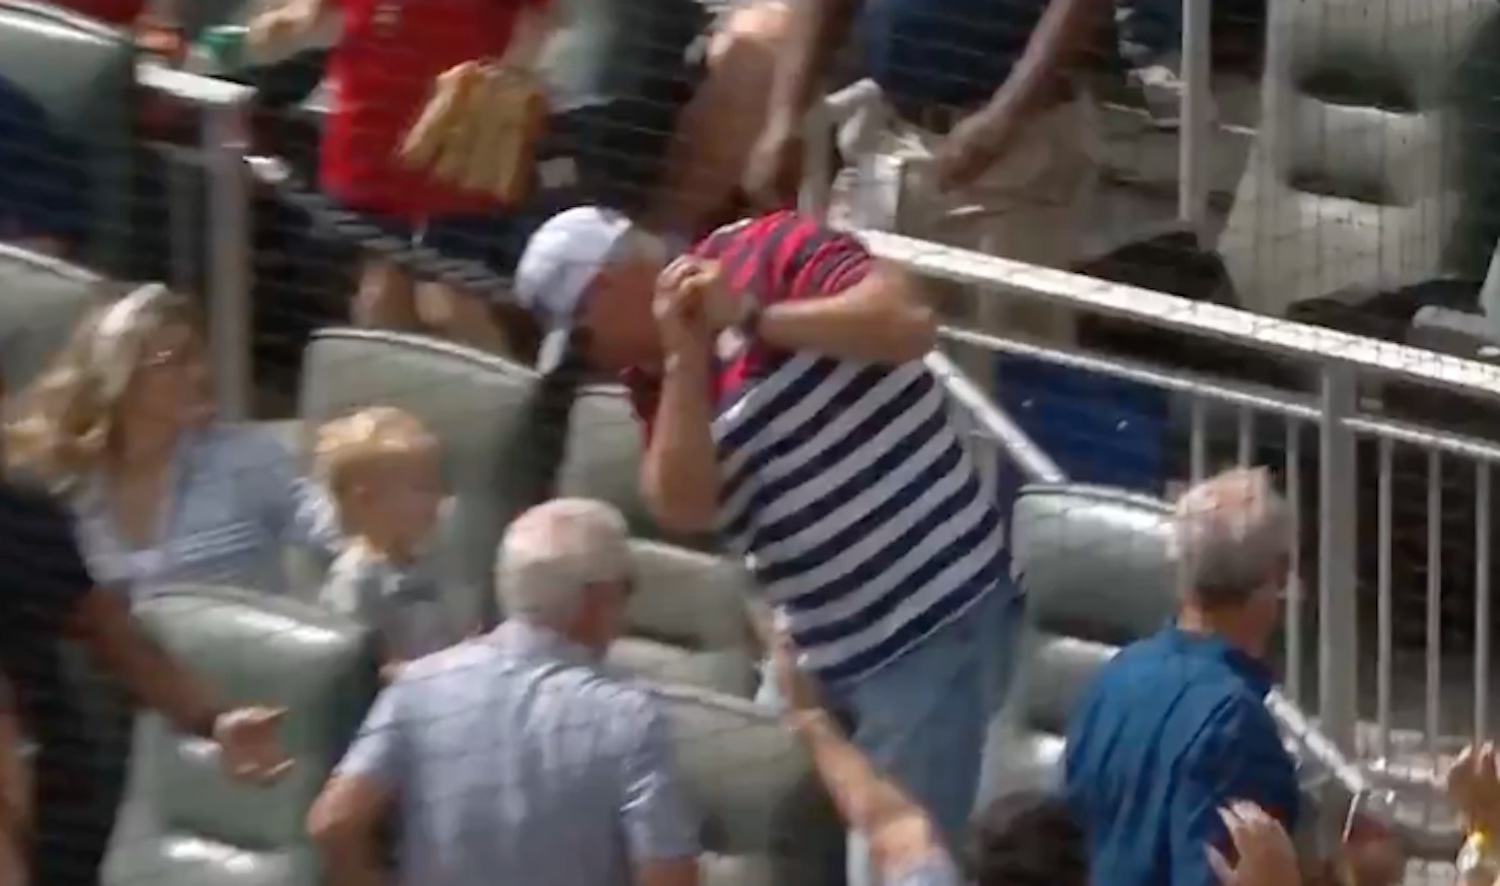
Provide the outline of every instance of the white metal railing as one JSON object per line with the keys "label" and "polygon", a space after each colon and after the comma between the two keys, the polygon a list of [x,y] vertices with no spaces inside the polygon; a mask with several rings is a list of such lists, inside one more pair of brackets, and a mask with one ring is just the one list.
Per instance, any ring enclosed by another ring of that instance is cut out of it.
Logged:
{"label": "white metal railing", "polygon": [[[179,221],[198,217],[196,212],[184,211],[195,203],[196,184],[171,175],[174,265],[197,255],[200,241],[207,244],[204,266],[205,296],[218,405],[222,415],[232,420],[250,419],[254,400],[250,220],[251,186],[246,166],[249,103],[255,92],[250,87],[170,69],[152,61],[137,65],[137,81],[147,89],[197,108],[202,113],[196,147],[157,146],[166,152],[172,165],[203,169],[207,183],[207,216],[200,230],[191,224],[185,230]],[[192,278],[191,269],[175,266],[173,285],[180,286]]]}
{"label": "white metal railing", "polygon": [[[1167,393],[1184,411],[1191,480],[1206,475],[1215,437],[1232,436],[1235,461],[1260,462],[1269,427],[1282,452],[1280,464],[1299,525],[1316,530],[1316,576],[1309,600],[1294,586],[1287,607],[1287,700],[1316,703],[1318,727],[1343,751],[1364,758],[1369,777],[1425,799],[1400,815],[1421,825],[1430,843],[1446,847],[1454,832],[1434,801],[1433,783],[1442,762],[1467,735],[1487,736],[1491,727],[1492,468],[1500,446],[1439,429],[1389,419],[1377,393],[1393,383],[1500,406],[1500,367],[1027,264],[882,231],[858,231],[873,253],[927,276],[957,283],[985,296],[1031,299],[1251,350],[1307,372],[1309,391],[1272,390],[1187,376],[1179,371],[1031,344],[973,330],[944,329],[950,347],[1021,357],[1141,384]],[[1444,592],[1455,557],[1445,557],[1444,511],[1453,484],[1443,481],[1453,467],[1469,472],[1462,517],[1472,536],[1473,648],[1456,657],[1443,647]],[[1396,495],[1398,455],[1412,453],[1422,462],[1423,562],[1408,571],[1420,575],[1425,590],[1423,612],[1401,619],[1396,610],[1397,568],[1407,566],[1394,550],[1398,511],[1412,500]],[[864,104],[881,100],[878,88],[864,82],[833,96],[810,116],[804,209],[822,212],[828,207],[826,148],[833,128]],[[1050,459],[1027,454],[1036,445],[1008,419],[998,420],[971,379],[953,388],[959,401],[976,409],[979,424],[1032,476],[1044,476]],[[1360,574],[1360,545],[1375,549],[1375,649],[1362,649]],[[1400,621],[1420,621],[1421,660],[1405,661],[1393,641]],[[1371,711],[1361,711],[1361,673],[1373,659],[1375,676]],[[1375,509],[1375,537],[1361,539],[1357,516],[1366,505]],[[1204,30],[1201,11],[1191,12],[1184,39]],[[1360,497],[1361,478],[1375,477],[1376,495]],[[1316,626],[1307,624],[1308,603],[1316,601]],[[1181,207],[1187,216],[1191,201],[1185,190]],[[1316,680],[1305,679],[1310,659]]]}

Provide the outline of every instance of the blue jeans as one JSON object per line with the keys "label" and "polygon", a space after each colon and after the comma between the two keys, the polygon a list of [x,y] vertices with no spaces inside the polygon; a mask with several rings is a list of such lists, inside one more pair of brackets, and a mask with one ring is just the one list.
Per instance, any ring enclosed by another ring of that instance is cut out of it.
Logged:
{"label": "blue jeans", "polygon": [[[826,688],[827,704],[850,727],[852,740],[882,772],[894,778],[910,796],[923,805],[951,841],[961,840],[976,802],[990,723],[1005,701],[1015,669],[1017,647],[1024,618],[1024,598],[1016,594],[1007,578],[971,609],[892,662],[852,685]],[[869,886],[877,881],[870,868],[868,851],[860,835],[851,833],[848,858],[849,886]],[[779,708],[782,704],[774,679],[764,679],[756,701]]]}

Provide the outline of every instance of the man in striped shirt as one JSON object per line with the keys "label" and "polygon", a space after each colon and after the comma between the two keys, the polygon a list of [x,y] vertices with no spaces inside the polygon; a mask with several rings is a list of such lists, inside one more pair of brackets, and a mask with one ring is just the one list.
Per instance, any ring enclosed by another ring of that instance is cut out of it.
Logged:
{"label": "man in striped shirt", "polygon": [[[809,669],[826,686],[831,706],[849,722],[855,742],[930,810],[946,834],[960,833],[973,806],[988,723],[1005,690],[1020,600],[1010,582],[998,506],[951,423],[943,390],[921,361],[934,341],[934,321],[917,280],[872,258],[858,241],[791,212],[775,212],[718,230],[672,261],[664,244],[622,218],[591,206],[554,216],[534,234],[518,267],[515,293],[552,334],[548,342],[588,340],[586,357],[597,368],[620,373],[632,392],[648,440],[641,470],[642,493],[661,524],[674,531],[717,530],[729,550],[744,557]],[[867,882],[864,850],[851,852],[854,882]],[[557,358],[549,343],[543,360]]]}

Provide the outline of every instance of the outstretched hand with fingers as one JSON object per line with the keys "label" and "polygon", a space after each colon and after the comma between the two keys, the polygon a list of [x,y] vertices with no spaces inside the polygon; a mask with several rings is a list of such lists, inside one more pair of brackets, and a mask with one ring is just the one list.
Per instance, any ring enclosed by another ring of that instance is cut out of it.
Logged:
{"label": "outstretched hand with fingers", "polygon": [[1474,829],[1482,830],[1492,835],[1500,834],[1500,770],[1497,770],[1496,749],[1491,741],[1478,746],[1471,745],[1462,752],[1449,770],[1446,779],[1446,788],[1449,796]]}
{"label": "outstretched hand with fingers", "polygon": [[236,780],[266,783],[274,781],[290,770],[294,763],[280,744],[279,732],[287,712],[285,708],[247,707],[227,712],[218,717],[213,728],[213,737],[220,747],[221,762],[228,775]]}
{"label": "outstretched hand with fingers", "polygon": [[1222,886],[1300,886],[1301,874],[1295,849],[1289,836],[1279,822],[1256,804],[1246,801],[1236,801],[1219,811],[1237,856],[1233,864],[1214,845],[1205,847],[1210,864]]}

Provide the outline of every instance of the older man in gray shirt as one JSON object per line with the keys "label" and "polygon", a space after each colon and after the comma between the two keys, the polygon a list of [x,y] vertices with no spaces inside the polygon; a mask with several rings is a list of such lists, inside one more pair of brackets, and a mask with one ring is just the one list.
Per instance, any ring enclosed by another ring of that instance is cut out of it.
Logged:
{"label": "older man in gray shirt", "polygon": [[667,721],[650,692],[601,671],[599,658],[619,633],[632,582],[625,520],[609,505],[566,498],[538,506],[513,522],[501,544],[498,583],[510,619],[486,638],[448,649],[410,665],[376,702],[362,729],[310,813],[309,830],[323,852],[330,886],[367,886],[392,882],[381,869],[380,828],[388,813],[395,810],[402,886],[489,886],[496,883],[524,883],[528,886],[694,886],[698,882],[696,824],[678,790]]}

